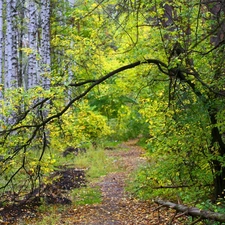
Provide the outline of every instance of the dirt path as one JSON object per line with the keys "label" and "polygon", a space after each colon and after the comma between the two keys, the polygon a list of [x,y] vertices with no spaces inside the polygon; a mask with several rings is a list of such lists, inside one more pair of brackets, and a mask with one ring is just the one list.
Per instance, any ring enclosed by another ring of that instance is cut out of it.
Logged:
{"label": "dirt path", "polygon": [[[129,150],[113,151],[108,152],[111,156],[119,156],[118,165],[122,167],[122,172],[111,173],[104,177],[98,184],[101,188],[103,200],[101,204],[91,205],[82,206],[72,210],[62,217],[61,224],[94,225],[147,225],[166,224],[166,220],[168,223],[168,218],[173,217],[169,215],[170,211],[163,212],[163,221],[158,216],[158,212],[153,210],[158,206],[151,203],[151,204],[137,200],[133,198],[126,193],[124,189],[126,180],[134,169],[138,167],[141,164],[145,163],[145,159],[141,157],[143,150],[136,145],[137,140],[133,140],[123,144],[121,148],[126,148]],[[174,223],[178,225],[182,223]]]}
{"label": "dirt path", "polygon": [[[144,162],[144,159],[140,157],[143,152],[141,148],[136,146],[136,140],[132,140],[122,145],[121,148],[126,148],[129,150],[115,151],[109,151],[110,155],[119,157],[118,164],[119,167],[122,167],[122,171],[120,172],[111,173],[106,176],[97,184],[101,188],[103,200],[101,204],[95,205],[79,207],[68,214],[74,218],[71,222],[71,224],[75,224],[102,225],[137,224],[149,224],[149,219],[150,209],[148,204],[144,202],[139,202],[135,200],[130,198],[124,189],[125,182],[131,172],[139,165]],[[65,220],[61,222],[65,224],[68,218],[64,218]],[[140,214],[142,215],[140,218]]]}

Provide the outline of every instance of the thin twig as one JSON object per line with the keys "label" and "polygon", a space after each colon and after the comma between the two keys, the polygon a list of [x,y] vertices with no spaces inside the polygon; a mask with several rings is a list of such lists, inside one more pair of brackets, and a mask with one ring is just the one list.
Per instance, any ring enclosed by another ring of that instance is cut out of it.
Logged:
{"label": "thin twig", "polygon": [[160,210],[158,209],[165,207],[163,205],[159,205],[159,206],[151,211],[152,212],[156,212],[154,211]]}
{"label": "thin twig", "polygon": [[176,210],[173,216],[170,220],[168,224],[168,225],[172,225],[172,223],[175,218],[177,214],[177,212]]}
{"label": "thin twig", "polygon": [[193,225],[202,220],[202,218],[201,217],[197,219],[190,224],[188,225]]}

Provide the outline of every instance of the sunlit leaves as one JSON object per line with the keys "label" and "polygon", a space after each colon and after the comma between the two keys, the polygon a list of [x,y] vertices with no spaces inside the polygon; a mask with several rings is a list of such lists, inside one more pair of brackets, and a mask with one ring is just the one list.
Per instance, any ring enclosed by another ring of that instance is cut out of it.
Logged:
{"label": "sunlit leaves", "polygon": [[[56,120],[53,124],[49,126],[51,134],[52,145],[60,150],[62,150],[69,146],[78,146],[82,145],[82,143],[100,140],[108,135],[112,133],[112,131],[108,125],[107,126],[107,121],[106,117],[95,111],[89,106],[87,101],[78,104],[62,116],[60,120]],[[63,138],[64,142],[61,141]]]}

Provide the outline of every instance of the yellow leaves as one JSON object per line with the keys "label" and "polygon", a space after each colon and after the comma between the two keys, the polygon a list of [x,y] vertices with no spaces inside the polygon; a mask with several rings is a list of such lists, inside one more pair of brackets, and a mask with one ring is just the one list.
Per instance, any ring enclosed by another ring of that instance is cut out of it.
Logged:
{"label": "yellow leaves", "polygon": [[[69,110],[62,116],[62,120],[61,129],[56,129],[57,124],[53,124],[50,126],[51,134],[51,141],[55,147],[61,146],[58,148],[63,149],[66,145],[66,143],[70,143],[67,145],[72,145],[76,146],[83,142],[87,142],[91,139],[101,138],[112,133],[111,129],[107,124],[107,119],[99,113],[93,111],[90,107],[87,100],[85,100],[81,102],[75,107],[80,109],[75,111],[73,110]],[[62,133],[64,139],[64,143],[61,143],[61,139]],[[63,133],[62,132],[63,129]]]}
{"label": "yellow leaves", "polygon": [[160,16],[164,15],[164,10],[165,12],[164,8],[159,7],[157,10],[157,15]]}
{"label": "yellow leaves", "polygon": [[162,97],[164,95],[164,91],[160,91],[160,93],[159,91],[157,95],[160,97]]}
{"label": "yellow leaves", "polygon": [[29,48],[21,48],[21,49],[26,55],[30,55],[30,54],[34,53],[33,49]]}
{"label": "yellow leaves", "polygon": [[51,38],[51,43],[56,46],[60,44],[61,42],[61,40],[62,36],[60,35],[54,35],[52,39]]}
{"label": "yellow leaves", "polygon": [[155,18],[157,16],[157,12],[154,10],[149,10],[149,16],[153,18]]}
{"label": "yellow leaves", "polygon": [[[4,124],[2,124],[1,127],[3,130],[7,128],[8,127]],[[3,115],[3,114],[2,113],[2,115]]]}

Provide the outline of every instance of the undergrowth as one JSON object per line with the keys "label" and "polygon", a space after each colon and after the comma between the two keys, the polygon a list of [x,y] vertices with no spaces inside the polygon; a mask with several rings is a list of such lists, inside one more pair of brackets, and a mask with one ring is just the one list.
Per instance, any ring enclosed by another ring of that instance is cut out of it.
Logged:
{"label": "undergrowth", "polygon": [[[66,211],[73,210],[76,206],[89,204],[88,205],[101,203],[101,191],[99,187],[95,185],[95,181],[100,177],[106,175],[111,172],[114,172],[119,170],[116,164],[117,161],[115,157],[108,156],[105,151],[103,146],[98,148],[88,148],[86,153],[81,153],[76,156],[73,154],[68,155],[67,157],[63,157],[59,156],[58,159],[57,165],[74,167],[78,168],[87,169],[86,178],[88,182],[86,187],[83,187],[76,189],[71,190],[67,195],[72,201],[72,205],[50,205],[43,203],[38,209],[38,213],[40,218],[36,219],[30,223],[31,222],[26,223],[22,222],[18,225],[26,224],[45,225],[50,225],[61,224],[60,220],[62,215]],[[106,146],[115,147],[117,143],[113,143],[107,142]]]}

